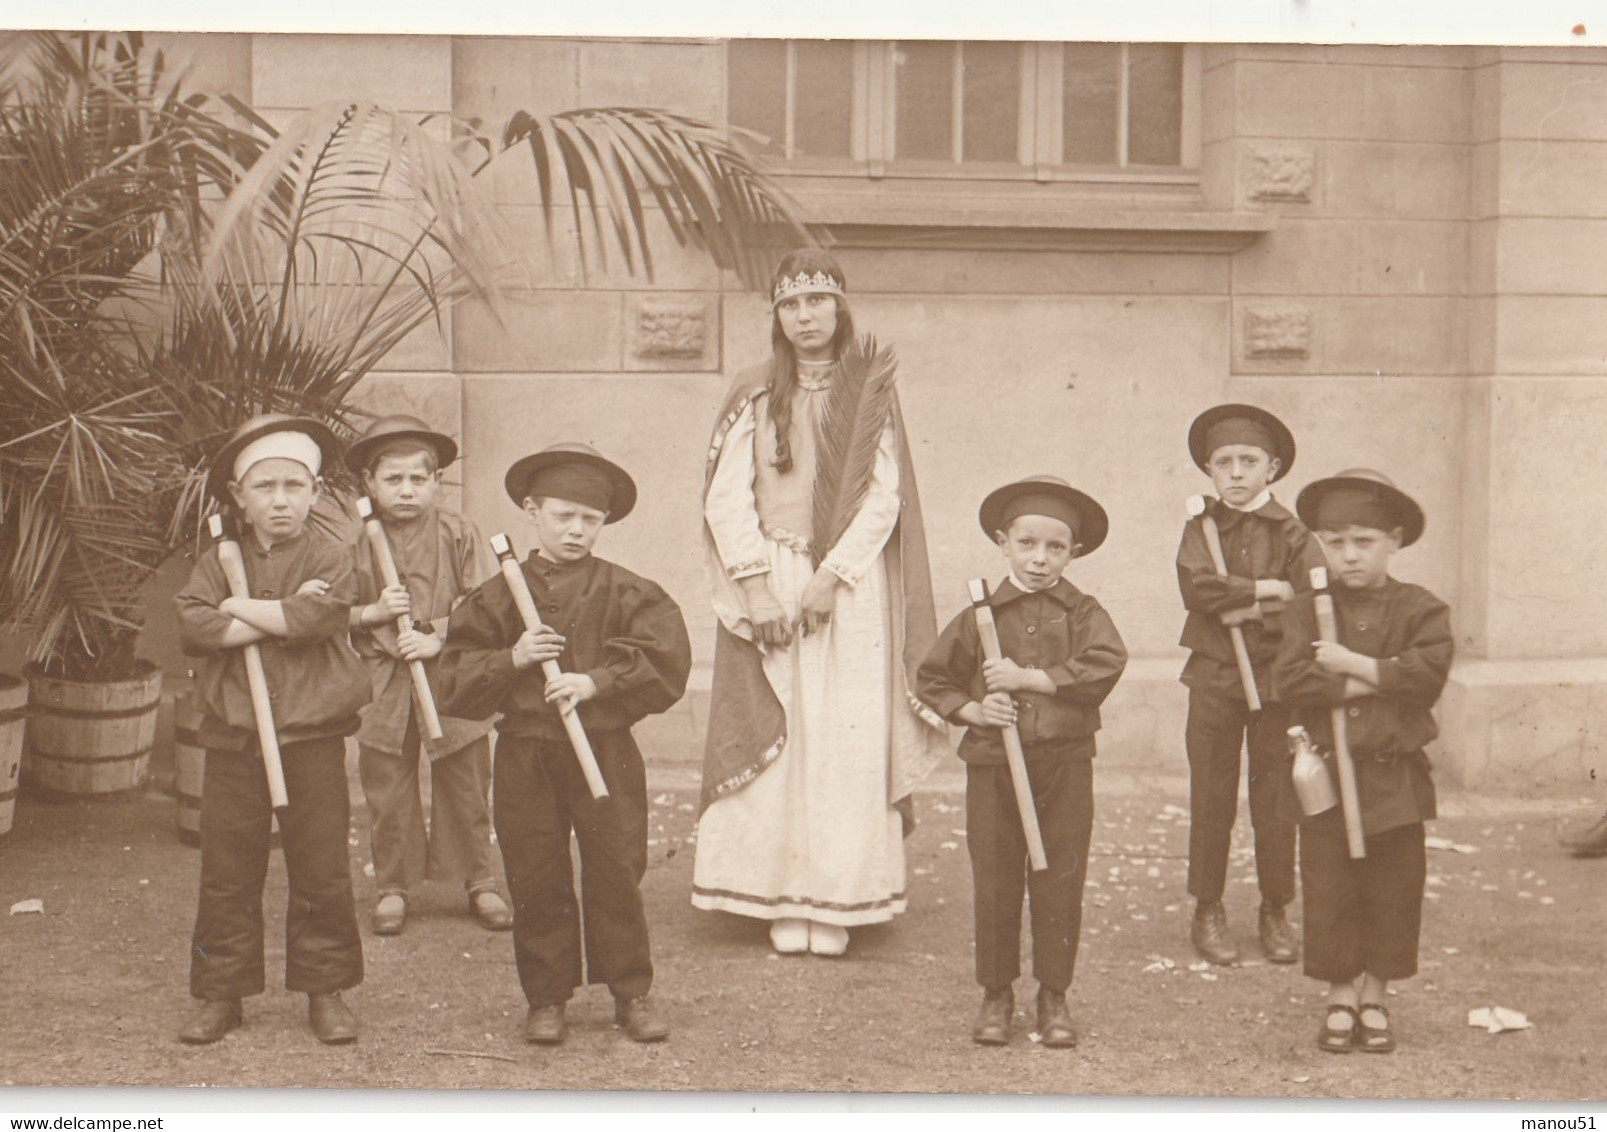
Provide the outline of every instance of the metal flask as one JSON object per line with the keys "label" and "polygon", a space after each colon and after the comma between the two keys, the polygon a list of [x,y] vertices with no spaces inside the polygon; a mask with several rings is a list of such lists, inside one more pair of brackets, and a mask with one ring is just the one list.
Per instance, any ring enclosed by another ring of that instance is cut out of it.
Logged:
{"label": "metal flask", "polygon": [[1338,805],[1337,792],[1325,761],[1319,753],[1304,727],[1295,726],[1288,729],[1289,748],[1293,756],[1292,779],[1302,812],[1308,817],[1314,817]]}

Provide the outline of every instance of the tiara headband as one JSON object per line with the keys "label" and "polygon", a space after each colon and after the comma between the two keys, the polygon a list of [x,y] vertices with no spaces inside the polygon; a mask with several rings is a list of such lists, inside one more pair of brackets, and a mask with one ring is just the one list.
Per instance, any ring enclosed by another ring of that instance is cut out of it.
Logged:
{"label": "tiara headband", "polygon": [[795,276],[782,278],[773,287],[772,306],[774,307],[784,300],[800,294],[813,293],[825,293],[843,296],[844,292],[841,283],[831,275],[823,271],[811,273],[800,271]]}

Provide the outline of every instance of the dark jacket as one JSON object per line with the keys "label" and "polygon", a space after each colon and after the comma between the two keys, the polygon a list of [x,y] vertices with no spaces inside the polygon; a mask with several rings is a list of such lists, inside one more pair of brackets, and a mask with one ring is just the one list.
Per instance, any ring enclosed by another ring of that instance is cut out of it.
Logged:
{"label": "dark jacket", "polygon": [[[559,668],[592,677],[598,696],[579,705],[578,714],[586,729],[600,732],[627,728],[645,716],[666,711],[683,696],[691,664],[690,642],[679,608],[657,584],[593,555],[573,564],[556,564],[533,553],[520,565],[543,623],[567,639]],[[539,665],[520,671],[513,666],[511,648],[525,630],[505,579],[500,574],[480,586],[451,613],[446,644],[437,664],[437,698],[443,711],[466,718],[483,719],[502,711],[498,732],[561,741],[566,735],[557,709],[543,699],[546,681]]]}
{"label": "dark jacket", "polygon": [[[1180,590],[1187,615],[1179,643],[1192,651],[1180,678],[1185,685],[1244,700],[1228,629],[1218,615],[1255,604],[1255,581],[1265,579],[1287,580],[1298,593],[1310,590],[1309,569],[1327,564],[1321,548],[1297,518],[1273,498],[1254,512],[1240,512],[1212,500],[1209,513],[1217,521],[1228,577],[1217,575],[1204,535],[1203,516],[1189,519],[1184,528],[1176,563]],[[1248,621],[1241,626],[1261,697],[1270,699],[1267,674],[1281,636],[1280,602],[1262,602],[1260,619]]]}
{"label": "dark jacket", "polygon": [[[1098,601],[1063,578],[1048,590],[1027,594],[1009,580],[1002,581],[988,599],[997,623],[1003,655],[1024,667],[1043,669],[1057,686],[1054,695],[1032,692],[1016,693],[1020,733],[1024,746],[1075,746],[1091,737],[1101,727],[1100,706],[1121,676],[1127,661],[1126,649],[1110,617]],[[950,621],[917,671],[917,695],[950,723],[968,702],[980,702],[987,693],[982,671],[983,657],[974,611],[969,608]],[[970,727],[962,738],[958,754],[969,764],[1003,763],[1005,757],[1000,729]]]}
{"label": "dark jacket", "polygon": [[1332,749],[1331,709],[1339,705],[1345,712],[1348,743],[1355,763],[1365,833],[1374,834],[1435,816],[1435,796],[1423,747],[1438,735],[1432,710],[1447,681],[1454,650],[1449,607],[1424,588],[1390,579],[1378,590],[1334,589],[1333,594],[1339,642],[1353,651],[1378,659],[1379,679],[1378,694],[1344,700],[1345,678],[1318,668],[1311,643],[1319,638],[1314,595],[1304,593],[1284,611],[1285,636],[1271,672],[1274,695],[1290,707],[1292,721],[1303,724],[1321,749]]}

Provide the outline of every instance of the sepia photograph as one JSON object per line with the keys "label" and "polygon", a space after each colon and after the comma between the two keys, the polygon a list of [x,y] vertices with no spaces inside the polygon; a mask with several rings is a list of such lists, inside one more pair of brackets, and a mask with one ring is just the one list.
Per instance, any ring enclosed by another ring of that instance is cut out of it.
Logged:
{"label": "sepia photograph", "polygon": [[228,1090],[220,1111],[248,1113],[285,1090],[363,1111],[584,1095],[603,1105],[675,1096],[995,1098],[1257,1104],[1316,1114],[1344,1101],[1518,1104],[1516,1116],[1607,1109],[1607,569],[1607,47],[1589,18],[1493,41],[1482,22],[1370,42],[1315,0],[1278,0],[1252,21],[999,18],[719,21],[661,11],[609,30],[476,21],[350,31],[136,18],[137,28],[6,16],[0,32],[0,1113],[56,1116],[106,1086],[114,1108],[188,1107],[172,1090]]}

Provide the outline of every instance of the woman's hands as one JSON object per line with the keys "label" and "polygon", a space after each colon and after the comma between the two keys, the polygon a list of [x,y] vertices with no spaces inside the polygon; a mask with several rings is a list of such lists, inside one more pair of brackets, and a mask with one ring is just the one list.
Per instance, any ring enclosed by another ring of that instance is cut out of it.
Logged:
{"label": "woman's hands", "polygon": [[781,604],[776,598],[764,575],[753,575],[738,580],[745,602],[756,641],[762,645],[785,647],[791,642],[792,627]]}
{"label": "woman's hands", "polygon": [[805,588],[801,597],[799,617],[795,623],[803,636],[809,636],[812,632],[829,624],[835,605],[835,593],[842,580],[834,573],[823,567],[817,570]]}

